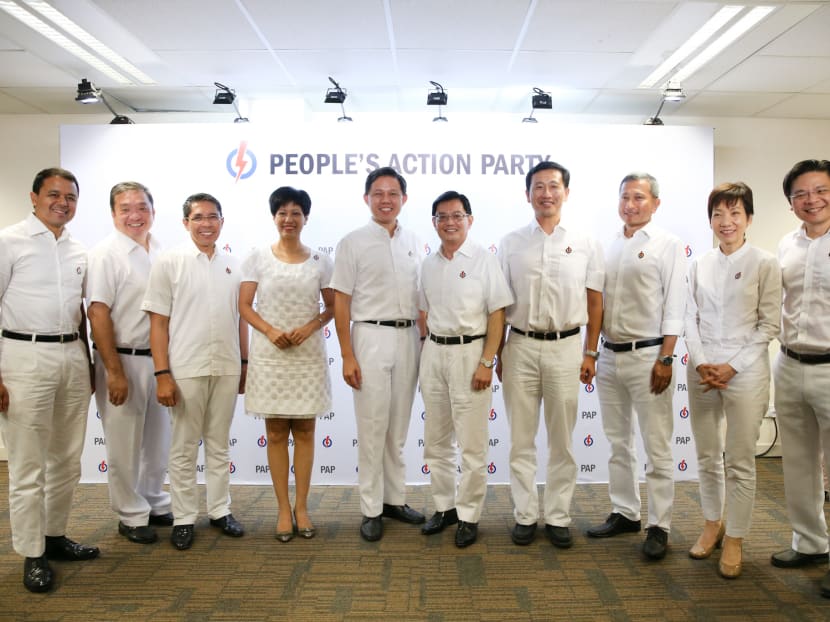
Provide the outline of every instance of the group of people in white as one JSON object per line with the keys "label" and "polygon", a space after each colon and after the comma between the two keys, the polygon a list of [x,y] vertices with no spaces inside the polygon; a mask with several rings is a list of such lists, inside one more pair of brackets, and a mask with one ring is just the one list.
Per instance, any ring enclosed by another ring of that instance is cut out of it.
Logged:
{"label": "group of people in white", "polygon": [[[571,503],[578,474],[572,447],[580,382],[598,386],[604,432],[609,440],[609,515],[586,533],[595,539],[642,531],[635,439],[638,427],[647,457],[644,557],[657,561],[667,554],[673,502],[672,385],[676,339],[686,337],[691,421],[698,457],[703,529],[688,555],[703,560],[722,547],[717,571],[727,579],[742,572],[742,543],[750,528],[755,491],[755,443],[770,400],[770,340],[782,343],[774,364],[775,408],[781,432],[787,507],[793,531],[791,547],[771,556],[773,566],[788,568],[828,562],[828,539],[823,510],[822,448],[830,448],[830,173],[827,159],[798,162],[784,177],[783,192],[801,226],[781,240],[777,258],[746,242],[754,214],[753,191],[742,182],[720,184],[708,195],[707,216],[718,245],[688,265],[681,240],[651,222],[660,204],[659,183],[650,173],[630,173],[620,182],[618,212],[623,226],[606,247],[561,220],[569,195],[570,171],[554,161],[542,161],[526,174],[525,196],[533,211],[529,223],[503,237],[496,256],[469,238],[474,211],[466,195],[450,190],[435,198],[430,214],[441,248],[425,257],[423,243],[397,219],[407,199],[406,180],[393,168],[377,168],[366,177],[363,199],[372,213],[369,222],[341,239],[333,259],[304,245],[301,235],[312,208],[307,192],[281,186],[268,199],[278,240],[241,261],[216,249],[224,221],[220,201],[206,193],[193,194],[182,205],[187,242],[163,252],[151,232],[155,214],[151,190],[137,182],[118,183],[109,192],[114,232],[89,252],[65,229],[75,214],[80,186],[71,171],[46,168],[32,182],[32,215],[0,232],[0,426],[9,455],[9,503],[14,551],[24,557],[23,584],[34,593],[50,590],[55,578],[49,561],[97,558],[99,549],[70,540],[65,533],[80,466],[90,393],[94,391],[106,438],[109,492],[121,536],[148,545],[158,539],[157,526],[172,526],[170,541],[180,551],[193,546],[198,511],[197,448],[204,443],[208,523],[226,535],[239,538],[245,529],[230,511],[228,439],[237,394],[245,393],[245,411],[265,420],[268,462],[279,509],[274,535],[281,543],[317,535],[308,509],[316,417],[332,406],[323,328],[334,317],[344,380],[352,389],[357,430],[361,538],[371,542],[383,537],[385,518],[416,525],[427,536],[454,526],[456,547],[474,544],[486,494],[486,462],[493,373],[502,381],[510,434],[510,480],[515,522],[509,537],[520,547],[534,542],[541,515],[545,535],[555,548],[571,548]],[[418,383],[425,407],[424,459],[429,468],[434,511],[429,518],[406,503],[403,451]],[[538,495],[536,434],[543,415],[548,453],[544,494]],[[819,592],[830,598],[830,573],[825,575]],[[93,350],[87,348],[87,313]],[[288,481],[293,466],[294,503]]]}

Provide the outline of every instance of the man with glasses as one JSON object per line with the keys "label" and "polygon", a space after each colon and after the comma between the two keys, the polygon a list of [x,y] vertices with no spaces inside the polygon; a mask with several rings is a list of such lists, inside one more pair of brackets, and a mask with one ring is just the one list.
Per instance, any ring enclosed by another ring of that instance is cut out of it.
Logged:
{"label": "man with glasses", "polygon": [[[473,219],[470,203],[466,196],[452,190],[439,196],[432,205],[433,223],[441,242],[440,250],[425,259],[421,281],[421,308],[426,314],[429,338],[424,347],[419,374],[421,391],[426,411],[424,430],[424,459],[429,468],[431,485],[436,512],[422,528],[424,535],[436,534],[456,522],[455,545],[460,548],[473,544],[477,538],[479,521],[486,493],[489,412],[492,400],[491,383],[496,354],[503,333],[504,309],[514,301],[495,255],[467,238]],[[456,491],[456,443],[461,457],[460,478]]]}
{"label": "man with glasses", "polygon": [[231,537],[241,537],[245,530],[230,512],[229,477],[229,432],[238,393],[244,393],[248,346],[248,327],[238,314],[238,298],[241,274],[239,262],[232,256],[219,252],[215,247],[224,223],[220,202],[210,194],[200,193],[188,197],[183,206],[183,225],[190,235],[190,241],[161,255],[153,265],[142,308],[150,314],[150,341],[157,385],[156,392],[159,403],[172,409],[172,437],[168,468],[174,518],[171,542],[176,549],[185,550],[192,546],[199,499],[195,464],[201,440],[204,445],[208,515],[211,525]]}
{"label": "man with glasses", "polygon": [[89,253],[88,313],[93,336],[97,391],[95,397],[106,439],[107,473],[111,504],[119,519],[118,532],[133,543],[148,544],[158,540],[153,525],[173,525],[169,493],[163,490],[170,440],[170,420],[168,410],[156,401],[153,367],[149,344],[150,320],[141,308],[152,262],[160,252],[160,244],[151,232],[155,214],[152,195],[147,187],[137,182],[121,182],[110,190],[110,207],[115,231]]}
{"label": "man with glasses", "polygon": [[76,213],[79,186],[74,175],[63,168],[47,168],[36,174],[30,195],[33,211],[25,220],[0,231],[0,323],[3,327],[0,342],[0,429],[8,452],[10,525],[14,550],[24,558],[23,585],[32,592],[46,592],[53,586],[53,572],[48,560],[80,561],[98,557],[98,548],[76,543],[65,536],[73,495],[81,474],[81,459],[90,397],[90,364],[85,331],[86,321],[82,304],[87,268],[87,249],[71,237],[66,227]]}
{"label": "man with glasses", "polygon": [[378,541],[383,535],[382,516],[412,524],[424,523],[424,515],[405,504],[405,469],[403,449],[408,431],[417,378],[420,344],[419,337],[424,331],[418,310],[418,282],[424,247],[413,233],[401,227],[397,218],[407,198],[405,179],[391,167],[373,170],[366,178],[364,200],[371,212],[371,222],[345,236],[337,246],[330,288],[335,289],[335,324],[341,351],[343,379],[352,388],[358,439],[358,482],[362,516],[360,535],[365,541]]}
{"label": "man with glasses", "polygon": [[[830,308],[830,160],[805,160],[794,165],[784,178],[783,189],[794,214],[802,223],[796,230],[784,236],[779,245],[778,254],[782,270],[784,292],[781,336],[781,348],[774,365],[775,391],[775,408],[781,434],[785,492],[788,512],[793,531],[791,548],[772,554],[771,564],[785,569],[828,562],[828,537],[823,505],[822,457],[830,454]],[[830,598],[830,571],[820,584],[820,595]]]}
{"label": "man with glasses", "polygon": [[606,268],[602,333],[604,340],[597,374],[603,429],[610,445],[609,468],[609,494],[613,510],[604,523],[587,530],[587,535],[598,538],[639,531],[641,506],[636,451],[634,441],[636,416],[647,458],[646,481],[648,496],[647,536],[642,549],[647,559],[660,560],[666,555],[674,492],[674,471],[671,447],[673,424],[672,392],[671,387],[674,347],[683,327],[686,294],[685,279],[687,269],[684,248],[680,240],[652,223],[652,216],[660,205],[658,181],[648,173],[630,173],[620,183],[618,211],[624,226],[605,251]]}
{"label": "man with glasses", "polygon": [[[532,223],[507,235],[500,244],[501,265],[516,300],[505,313],[511,331],[498,362],[497,371],[504,384],[504,397],[510,428],[511,447],[510,452],[511,486],[516,521],[510,535],[516,545],[529,545],[535,538],[539,513],[539,500],[536,483],[537,463],[535,439],[539,425],[540,408],[543,402],[548,454],[542,516],[547,537],[558,548],[572,547],[570,508],[577,477],[577,468],[573,453],[572,438],[577,416],[579,383],[590,384],[594,377],[602,315],[602,291],[604,280],[604,261],[600,244],[572,226],[561,224],[561,210],[569,195],[570,172],[557,162],[545,161],[535,166],[526,175],[526,197],[536,216]],[[587,324],[584,352],[579,338],[580,328]]]}

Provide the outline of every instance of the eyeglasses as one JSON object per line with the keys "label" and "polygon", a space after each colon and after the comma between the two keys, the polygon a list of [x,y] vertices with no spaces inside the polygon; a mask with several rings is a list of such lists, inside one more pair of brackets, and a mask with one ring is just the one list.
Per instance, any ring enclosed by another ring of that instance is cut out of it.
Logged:
{"label": "eyeglasses", "polygon": [[449,214],[441,213],[437,214],[433,216],[433,220],[438,223],[443,223],[449,221],[456,223],[460,223],[463,219],[469,215],[464,212],[454,212]]}
{"label": "eyeglasses", "polygon": [[813,195],[817,198],[825,198],[830,192],[830,188],[826,187],[819,187],[810,191],[806,190],[802,191],[798,191],[789,196],[790,200],[793,202],[804,202],[809,196]]}
{"label": "eyeglasses", "polygon": [[214,213],[214,214],[203,215],[199,214],[188,218],[189,222],[198,223],[206,222],[212,224],[219,222],[223,218],[219,215]]}

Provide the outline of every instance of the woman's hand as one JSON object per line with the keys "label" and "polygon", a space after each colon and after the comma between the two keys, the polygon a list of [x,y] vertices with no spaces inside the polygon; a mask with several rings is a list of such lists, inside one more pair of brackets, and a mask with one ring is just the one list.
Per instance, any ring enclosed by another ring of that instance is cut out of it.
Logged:
{"label": "woman's hand", "polygon": [[287,348],[293,346],[288,334],[279,330],[272,326],[270,326],[264,334],[272,344],[281,349]]}

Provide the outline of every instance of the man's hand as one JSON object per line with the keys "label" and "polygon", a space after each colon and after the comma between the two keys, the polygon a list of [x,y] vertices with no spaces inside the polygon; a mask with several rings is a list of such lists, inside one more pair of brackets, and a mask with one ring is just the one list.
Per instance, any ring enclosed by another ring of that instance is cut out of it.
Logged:
{"label": "man's hand", "polygon": [[125,375],[122,373],[107,373],[107,386],[109,401],[115,406],[119,406],[125,403],[128,396],[128,382]]}
{"label": "man's hand", "polygon": [[487,389],[491,386],[492,380],[493,368],[487,368],[480,364],[479,364],[476,369],[472,379],[472,387],[474,391],[479,391]]}
{"label": "man's hand", "polygon": [[157,400],[162,406],[172,407],[177,404],[177,387],[175,382],[171,375],[168,373],[156,377],[157,383]]}
{"label": "man's hand", "polygon": [[580,381],[586,385],[591,384],[596,374],[596,359],[586,354],[583,358],[582,364],[580,370]]}
{"label": "man's hand", "polygon": [[658,359],[653,366],[651,374],[651,384],[650,389],[653,394],[658,395],[665,391],[671,383],[672,377],[672,366],[663,365]]}
{"label": "man's hand", "polygon": [[721,364],[701,364],[696,369],[701,378],[700,385],[705,385],[704,393],[714,389],[721,390],[726,389],[730,380],[738,373],[731,365],[724,363]]}
{"label": "man's hand", "polygon": [[353,389],[360,390],[362,383],[362,376],[359,364],[353,356],[343,357],[342,366],[343,377],[347,384],[353,388]]}
{"label": "man's hand", "polygon": [[0,412],[7,412],[9,405],[9,394],[7,389],[4,384],[0,381]]}

